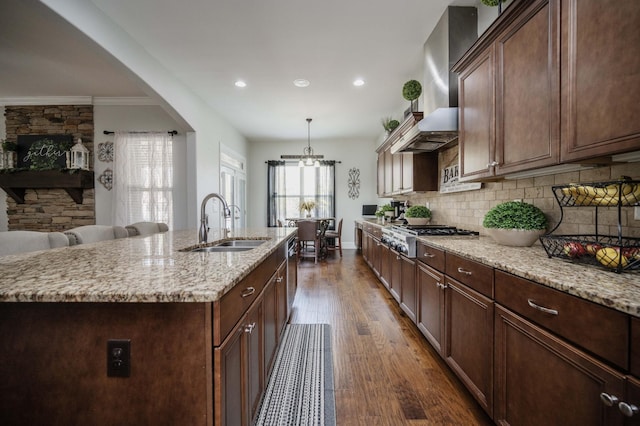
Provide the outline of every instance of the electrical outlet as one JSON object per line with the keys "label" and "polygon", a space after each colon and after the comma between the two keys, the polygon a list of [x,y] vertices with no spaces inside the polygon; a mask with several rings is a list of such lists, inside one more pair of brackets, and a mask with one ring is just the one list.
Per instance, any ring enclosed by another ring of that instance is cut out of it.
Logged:
{"label": "electrical outlet", "polygon": [[634,219],[636,220],[640,220],[640,206],[636,206],[634,209]]}
{"label": "electrical outlet", "polygon": [[109,339],[107,342],[107,377],[130,377],[131,364],[130,355],[130,339]]}
{"label": "electrical outlet", "polygon": [[516,199],[512,200],[515,202],[523,202],[523,199],[518,198]]}

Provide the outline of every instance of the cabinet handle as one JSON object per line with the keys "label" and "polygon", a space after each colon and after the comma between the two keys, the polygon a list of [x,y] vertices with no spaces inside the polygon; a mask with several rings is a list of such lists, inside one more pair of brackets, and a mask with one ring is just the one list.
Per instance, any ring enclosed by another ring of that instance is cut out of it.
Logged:
{"label": "cabinet handle", "polygon": [[276,279],[276,283],[277,282],[279,283],[283,281],[283,277],[279,276],[281,277],[277,277]]}
{"label": "cabinet handle", "polygon": [[[529,306],[535,309],[548,314],[554,315],[558,315],[558,311],[553,309],[548,308],[538,305],[535,303],[530,299],[527,300]],[[601,394],[601,398],[602,400],[602,395],[606,395],[604,394],[605,393]]]}
{"label": "cabinet handle", "polygon": [[444,290],[445,289],[448,287],[446,285],[441,283],[437,283],[437,287]]}
{"label": "cabinet handle", "polygon": [[242,297],[244,298],[249,296],[255,293],[255,288],[253,287],[249,287],[242,291],[241,296]]}
{"label": "cabinet handle", "polygon": [[435,257],[435,255],[427,252],[426,251],[423,255],[424,257],[431,258]]}
{"label": "cabinet handle", "polygon": [[617,403],[618,403],[619,399],[614,395],[610,395],[604,392],[600,393],[600,398],[603,404],[609,407],[611,407]]}
{"label": "cabinet handle", "polygon": [[399,260],[401,259],[400,256],[396,256],[396,259]]}
{"label": "cabinet handle", "polygon": [[470,271],[468,271],[462,268],[463,267],[458,267],[457,270],[460,274],[461,273],[468,275],[472,275],[472,272]]}
{"label": "cabinet handle", "polygon": [[498,165],[498,161],[497,163],[495,160],[487,164],[487,167],[494,167]]}
{"label": "cabinet handle", "polygon": [[254,321],[253,323],[246,325],[244,329],[245,332],[251,334],[256,325],[256,324]]}
{"label": "cabinet handle", "polygon": [[637,414],[640,413],[640,409],[638,406],[624,402],[620,402],[618,405],[619,410],[627,417],[632,417]]}

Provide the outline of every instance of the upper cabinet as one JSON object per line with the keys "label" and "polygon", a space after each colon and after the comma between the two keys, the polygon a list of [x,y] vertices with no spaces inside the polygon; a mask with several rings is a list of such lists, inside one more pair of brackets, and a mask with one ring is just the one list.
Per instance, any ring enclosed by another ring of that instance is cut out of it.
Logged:
{"label": "upper cabinet", "polygon": [[561,161],[578,160],[640,149],[640,25],[640,6],[637,0],[620,0],[613,3],[594,0],[561,1],[561,64],[563,83],[561,88],[562,108],[561,134],[562,140]]}
{"label": "upper cabinet", "polygon": [[459,74],[459,120],[460,180],[490,179],[513,173],[640,149],[640,108],[637,103],[640,91],[640,33],[636,30],[640,22],[640,10],[633,0],[620,0],[614,5],[594,0],[523,0],[512,3],[452,69]]}
{"label": "upper cabinet", "polygon": [[438,190],[438,159],[437,152],[419,153],[407,153],[399,152],[395,154],[391,154],[391,146],[405,135],[422,117],[422,113],[413,113],[397,128],[393,131],[377,150],[378,156],[377,179],[378,196],[390,196],[412,192],[433,191]]}

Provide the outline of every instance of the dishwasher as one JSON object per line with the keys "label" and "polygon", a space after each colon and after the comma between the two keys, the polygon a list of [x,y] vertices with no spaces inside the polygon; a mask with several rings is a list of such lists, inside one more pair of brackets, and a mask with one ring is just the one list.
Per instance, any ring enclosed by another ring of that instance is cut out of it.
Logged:
{"label": "dishwasher", "polygon": [[296,237],[291,237],[287,243],[287,317],[288,319],[291,313],[297,287],[297,260]]}

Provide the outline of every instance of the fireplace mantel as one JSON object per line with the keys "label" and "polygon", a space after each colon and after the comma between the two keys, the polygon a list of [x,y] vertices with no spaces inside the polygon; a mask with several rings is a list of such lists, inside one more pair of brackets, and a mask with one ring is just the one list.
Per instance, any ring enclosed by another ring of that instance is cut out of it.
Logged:
{"label": "fireplace mantel", "polygon": [[0,173],[0,187],[12,198],[19,204],[25,203],[25,195],[26,189],[51,188],[61,188],[65,190],[77,204],[82,204],[83,200],[83,190],[94,188],[94,172],[85,170],[70,171],[50,170],[25,170],[13,172],[5,173]]}

